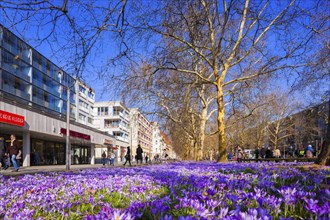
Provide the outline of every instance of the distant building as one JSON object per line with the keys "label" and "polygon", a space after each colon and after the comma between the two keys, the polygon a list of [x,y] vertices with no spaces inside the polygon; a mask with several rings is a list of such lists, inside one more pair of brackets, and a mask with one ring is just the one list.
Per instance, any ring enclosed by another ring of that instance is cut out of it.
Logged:
{"label": "distant building", "polygon": [[146,117],[136,108],[131,108],[130,111],[130,115],[131,137],[131,145],[132,155],[136,156],[136,151],[138,144],[142,147],[144,154],[148,154],[151,159],[153,157],[152,152],[152,142],[153,128],[152,123],[148,121]]}
{"label": "distant building", "polygon": [[152,149],[151,153],[153,156],[157,155],[161,156],[162,152],[162,139],[160,127],[158,123],[156,122],[152,122],[153,129],[152,140]]}
{"label": "distant building", "polygon": [[163,132],[161,130],[162,142],[162,151],[163,151],[161,159],[162,158],[166,158],[164,157],[174,159],[176,158],[176,154],[173,149],[172,144],[170,140],[167,135]]}
{"label": "distant building", "polygon": [[75,87],[75,91],[77,95],[76,101],[75,105],[77,106],[76,111],[76,121],[77,121],[85,125],[87,125],[93,127],[93,121],[94,115],[93,108],[95,101],[95,95],[92,88],[90,87],[84,82],[80,79],[76,79]]}
{"label": "distant building", "polygon": [[[280,137],[285,137],[280,141],[279,146],[280,150],[287,152],[289,148],[298,148],[305,147],[308,145],[312,145],[315,150],[319,150],[326,136],[329,106],[329,102],[324,102],[324,103],[317,105],[294,114],[282,119],[281,125],[289,129],[284,129],[277,135]],[[268,146],[273,147],[269,140]]]}
{"label": "distant building", "polygon": [[[94,119],[93,126],[98,129],[102,131],[106,132],[115,137],[117,143],[113,147],[117,156],[117,161],[123,161],[126,153],[127,146],[130,146],[130,129],[129,125],[130,115],[129,109],[122,103],[119,101],[108,101],[104,102],[94,102]],[[106,150],[102,148],[103,149],[96,150],[96,155],[100,154],[101,156],[101,151]]]}

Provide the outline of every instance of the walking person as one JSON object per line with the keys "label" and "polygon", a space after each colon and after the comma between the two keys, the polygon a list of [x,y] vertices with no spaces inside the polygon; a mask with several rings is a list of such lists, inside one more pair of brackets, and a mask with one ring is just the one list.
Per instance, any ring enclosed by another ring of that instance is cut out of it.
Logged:
{"label": "walking person", "polygon": [[10,138],[11,140],[10,145],[7,147],[6,152],[7,156],[11,159],[14,169],[13,172],[18,172],[19,168],[19,162],[16,160],[21,159],[21,155],[22,151],[21,152],[20,146],[17,140],[16,141],[16,136],[13,134],[11,134]]}
{"label": "walking person", "polygon": [[146,153],[145,159],[147,165],[148,162],[148,155]]}
{"label": "walking person", "polygon": [[106,163],[106,154],[104,150],[101,156],[102,156],[102,163],[104,167]]}
{"label": "walking person", "polygon": [[260,153],[261,157],[262,158],[266,158],[266,150],[264,146],[263,146]]}
{"label": "walking person", "polygon": [[6,152],[5,142],[3,138],[0,138],[0,165],[1,163],[0,169],[6,170],[10,165],[10,162]]}
{"label": "walking person", "polygon": [[143,155],[143,150],[139,144],[138,147],[136,150],[137,164],[138,164],[139,159],[141,163],[142,165],[143,158],[142,153]]}
{"label": "walking person", "polygon": [[107,158],[106,159],[106,163],[109,165],[107,166],[111,166],[112,162],[111,157],[111,153],[112,152],[108,151]]}
{"label": "walking person", "polygon": [[237,162],[240,162],[238,163],[242,162],[243,156],[243,150],[242,149],[238,144],[237,149]]}
{"label": "walking person", "polygon": [[265,154],[266,158],[273,158],[273,152],[270,148],[269,146],[266,151],[266,156]]}
{"label": "walking person", "polygon": [[115,156],[116,156],[114,152],[112,150],[111,153],[110,158],[112,166],[114,166],[115,160]]}
{"label": "walking person", "polygon": [[131,163],[131,151],[129,146],[128,145],[127,150],[125,157],[126,161],[125,160],[124,167],[128,161],[129,163],[129,165],[132,166]]}
{"label": "walking person", "polygon": [[260,151],[259,153],[259,148],[260,147],[256,146],[255,151],[255,156],[256,162],[258,162]]}

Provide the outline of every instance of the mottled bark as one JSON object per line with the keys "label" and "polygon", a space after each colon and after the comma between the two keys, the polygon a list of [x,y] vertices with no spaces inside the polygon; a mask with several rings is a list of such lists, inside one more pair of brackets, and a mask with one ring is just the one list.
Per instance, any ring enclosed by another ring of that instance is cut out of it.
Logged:
{"label": "mottled bark", "polygon": [[218,162],[222,162],[226,161],[226,147],[225,128],[225,103],[224,103],[222,86],[220,85],[219,84],[217,94],[218,114],[217,118],[218,128],[218,139],[219,137],[218,151],[219,155]]}
{"label": "mottled bark", "polygon": [[323,143],[320,154],[319,154],[317,159],[315,163],[321,165],[329,165],[330,163],[330,101],[329,99],[328,114],[328,118],[327,131],[327,135]]}

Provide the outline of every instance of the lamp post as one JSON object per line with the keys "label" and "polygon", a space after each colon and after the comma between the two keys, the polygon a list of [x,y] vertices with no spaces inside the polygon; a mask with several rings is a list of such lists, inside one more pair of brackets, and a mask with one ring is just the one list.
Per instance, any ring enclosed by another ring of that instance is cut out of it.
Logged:
{"label": "lamp post", "polygon": [[[69,85],[66,85],[67,93],[67,105],[66,122],[66,170],[70,170],[70,160],[71,154],[70,137],[70,89]],[[63,73],[60,69],[58,72],[58,73],[61,79],[59,80],[62,82]],[[68,84],[70,83],[68,82],[67,82]],[[63,94],[63,89],[62,92]]]}
{"label": "lamp post", "polygon": [[67,107],[66,124],[66,170],[70,170],[70,160],[71,154],[70,137],[70,89],[68,85],[67,87]]}

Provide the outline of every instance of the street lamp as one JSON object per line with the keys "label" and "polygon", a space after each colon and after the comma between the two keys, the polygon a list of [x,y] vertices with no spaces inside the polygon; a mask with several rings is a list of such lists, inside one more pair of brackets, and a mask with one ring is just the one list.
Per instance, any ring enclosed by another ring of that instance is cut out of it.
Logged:
{"label": "street lamp", "polygon": [[70,161],[71,153],[70,136],[70,103],[70,89],[68,85],[67,88],[67,107],[66,124],[66,170],[70,170]]}
{"label": "street lamp", "polygon": [[[70,161],[71,153],[70,136],[70,89],[69,85],[66,85],[67,93],[67,105],[66,122],[66,170],[70,170]],[[62,75],[62,71],[61,70],[57,73],[61,76]],[[63,90],[62,91],[63,93]]]}

